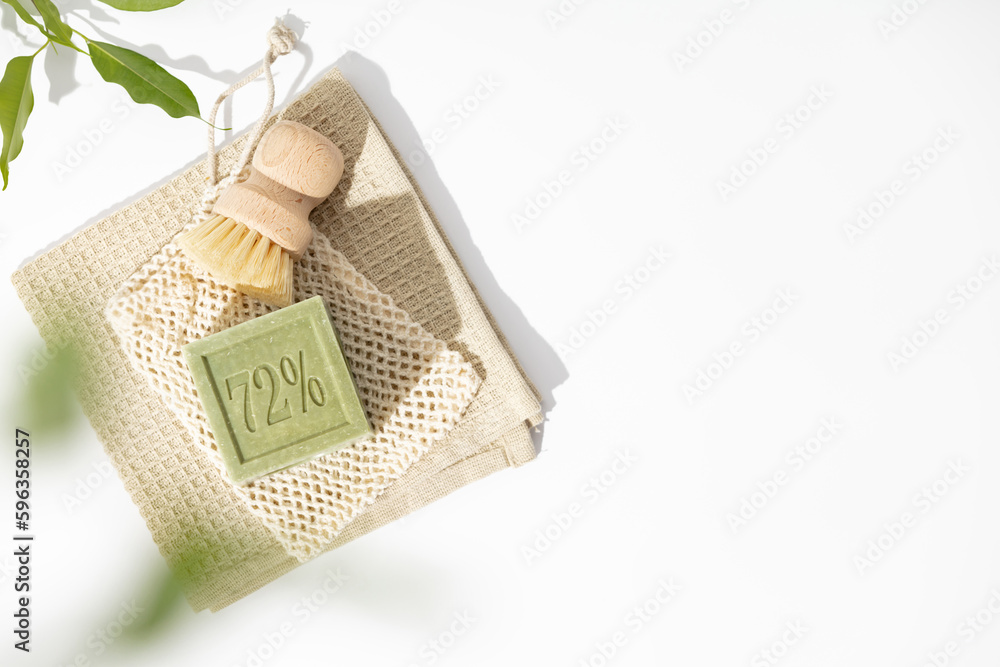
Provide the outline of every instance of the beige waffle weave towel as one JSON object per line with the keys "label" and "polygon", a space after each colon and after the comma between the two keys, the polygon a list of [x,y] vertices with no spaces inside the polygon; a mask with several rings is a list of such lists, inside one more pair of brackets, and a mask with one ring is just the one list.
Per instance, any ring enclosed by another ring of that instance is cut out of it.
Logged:
{"label": "beige waffle weave towel", "polygon": [[[19,269],[11,279],[46,342],[52,345],[72,344],[77,350],[82,380],[78,389],[83,407],[165,559],[180,578],[193,608],[216,610],[238,600],[299,564],[217,470],[211,459],[127,359],[103,313],[106,305],[124,283],[176,234],[199,204],[207,175],[201,163],[142,198],[80,232]],[[313,213],[312,221],[353,266],[430,333],[471,362],[483,382],[461,421],[327,546],[333,549],[490,473],[531,460],[535,451],[528,432],[541,418],[537,392],[523,374],[453,252],[416,184],[362,101],[337,70],[332,70],[280,115],[306,124],[335,139],[346,158],[345,177],[333,196]],[[219,153],[220,169],[228,173],[243,145],[240,139]]]}

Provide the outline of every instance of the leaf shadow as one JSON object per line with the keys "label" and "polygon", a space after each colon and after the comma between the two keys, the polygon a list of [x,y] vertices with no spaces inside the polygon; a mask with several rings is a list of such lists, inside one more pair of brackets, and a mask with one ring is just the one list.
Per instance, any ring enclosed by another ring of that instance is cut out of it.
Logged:
{"label": "leaf shadow", "polygon": [[88,13],[93,20],[119,25],[120,21],[114,16],[106,11],[101,7],[90,0],[69,0],[60,3],[60,9],[62,14],[71,13],[77,11],[84,11]]}
{"label": "leaf shadow", "polygon": [[30,46],[30,44],[24,35],[19,30],[21,25],[17,16],[12,7],[4,3],[0,2],[0,30],[12,36],[16,36],[24,46]]}
{"label": "leaf shadow", "polygon": [[65,48],[58,51],[46,51],[44,55],[44,69],[50,84],[48,100],[55,104],[79,87],[80,83],[76,78],[75,72],[79,53],[71,49]]}
{"label": "leaf shadow", "polygon": [[141,46],[115,35],[110,34],[91,21],[84,19],[87,24],[102,40],[137,52],[161,65],[182,71],[193,72],[222,83],[228,84],[235,80],[238,75],[235,71],[226,69],[220,70],[214,70],[202,56],[190,55],[177,58],[170,56],[162,46],[155,44],[149,44]]}

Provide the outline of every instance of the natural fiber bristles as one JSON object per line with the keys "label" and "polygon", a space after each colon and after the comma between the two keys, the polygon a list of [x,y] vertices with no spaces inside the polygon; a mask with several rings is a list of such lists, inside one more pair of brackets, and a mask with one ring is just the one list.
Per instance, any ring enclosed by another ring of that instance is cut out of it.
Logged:
{"label": "natural fiber bristles", "polygon": [[292,303],[293,262],[289,254],[280,246],[258,232],[235,220],[217,215],[179,237],[176,241],[186,255],[215,278],[237,290],[271,305],[286,306]]}

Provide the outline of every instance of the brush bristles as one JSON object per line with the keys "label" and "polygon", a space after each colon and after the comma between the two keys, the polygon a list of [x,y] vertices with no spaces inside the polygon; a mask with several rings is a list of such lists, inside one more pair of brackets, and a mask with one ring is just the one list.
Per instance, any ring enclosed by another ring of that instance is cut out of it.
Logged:
{"label": "brush bristles", "polygon": [[290,305],[292,301],[293,264],[290,255],[279,245],[243,224],[221,215],[217,215],[177,238],[177,242],[186,255],[218,280],[240,291],[271,305],[282,306]]}

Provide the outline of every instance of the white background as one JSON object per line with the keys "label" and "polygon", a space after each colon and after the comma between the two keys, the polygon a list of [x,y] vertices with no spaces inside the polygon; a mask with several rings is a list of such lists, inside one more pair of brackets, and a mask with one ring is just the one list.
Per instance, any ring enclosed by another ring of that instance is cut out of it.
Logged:
{"label": "white background", "polygon": [[[350,3],[289,1],[292,26],[306,25],[299,48],[275,64],[279,107],[287,103],[351,49],[343,69],[405,154],[440,127],[444,138],[415,173],[529,373],[544,393],[548,417],[537,462],[495,475],[301,568],[218,614],[193,614],[183,602],[146,641],[117,641],[99,656],[94,633],[113,621],[122,602],[141,601],[166,567],[117,477],[103,478],[81,503],[66,503],[106,457],[85,421],[50,455],[35,458],[34,652],[28,657],[12,650],[10,556],[2,557],[3,664],[212,665],[294,665],[927,665],[996,666],[1000,650],[1000,559],[1000,457],[997,453],[1000,288],[984,261],[998,256],[998,86],[1000,6],[988,0],[908,0],[892,31],[893,0],[589,1],[555,23],[556,0],[489,3],[425,0]],[[206,126],[194,119],[172,120],[153,107],[116,107],[125,94],[62,52],[35,76],[36,104],[7,191],[0,195],[3,273],[201,159]],[[255,0],[190,1],[157,14],[134,15],[75,0],[59,3],[74,27],[152,56],[190,84],[205,111],[217,94],[261,58],[264,32],[287,6]],[[23,391],[18,366],[41,340],[9,284],[2,287],[5,403]],[[241,91],[225,122],[241,131],[260,113],[263,85]],[[900,193],[877,221],[851,232],[859,207],[873,208],[896,179]],[[338,567],[347,582],[306,618],[301,606]],[[590,163],[578,153],[615,119],[626,127]],[[797,454],[827,419],[839,426],[807,462]],[[1,464],[4,513],[11,509],[11,454]],[[753,174],[727,198],[719,191],[735,169]],[[571,182],[553,200],[539,195],[565,169]],[[19,40],[0,39],[3,58],[30,52]],[[477,108],[458,124],[448,110],[463,102]],[[680,590],[662,605],[653,596],[670,580]],[[681,66],[676,55],[700,39],[704,47]],[[776,317],[769,310],[781,292],[794,304]],[[275,652],[266,643],[285,625],[292,632]],[[518,229],[530,199],[545,209]],[[651,248],[672,257],[647,273]],[[483,76],[500,84],[472,101]],[[625,276],[646,280],[637,291],[622,287]],[[28,427],[8,410],[5,428]],[[633,608],[649,603],[650,614],[640,623]],[[949,143],[934,143],[941,129],[958,136]],[[88,152],[66,172],[71,151]],[[635,461],[612,472],[619,453]],[[904,338],[919,345],[903,358]],[[114,129],[92,138],[108,118]],[[61,82],[50,91],[45,70]]]}

